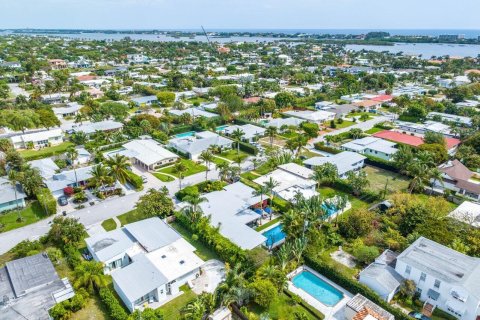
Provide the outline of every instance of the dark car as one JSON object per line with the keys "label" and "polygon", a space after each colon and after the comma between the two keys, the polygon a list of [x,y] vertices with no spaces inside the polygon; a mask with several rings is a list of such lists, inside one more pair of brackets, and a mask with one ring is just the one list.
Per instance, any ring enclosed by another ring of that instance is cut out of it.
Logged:
{"label": "dark car", "polygon": [[61,196],[58,198],[58,202],[60,206],[64,206],[68,204],[68,201],[66,196]]}
{"label": "dark car", "polygon": [[411,318],[423,320],[430,320],[430,318],[418,312],[413,311],[408,314]]}

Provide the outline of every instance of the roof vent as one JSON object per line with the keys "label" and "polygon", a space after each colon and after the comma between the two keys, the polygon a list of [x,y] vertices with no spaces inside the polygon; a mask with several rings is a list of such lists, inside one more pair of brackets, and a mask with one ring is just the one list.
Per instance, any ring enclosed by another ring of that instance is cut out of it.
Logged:
{"label": "roof vent", "polygon": [[164,259],[166,258],[166,255],[162,255],[161,258]]}
{"label": "roof vent", "polygon": [[181,259],[180,264],[184,264],[185,262],[186,261],[182,260]]}

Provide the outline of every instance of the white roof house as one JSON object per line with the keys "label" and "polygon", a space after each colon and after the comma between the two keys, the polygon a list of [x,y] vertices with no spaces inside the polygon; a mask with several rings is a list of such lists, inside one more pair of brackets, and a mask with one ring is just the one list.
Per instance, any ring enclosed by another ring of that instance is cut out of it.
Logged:
{"label": "white roof house", "polygon": [[88,135],[92,134],[98,131],[114,131],[119,130],[123,127],[122,123],[110,120],[103,120],[105,121],[87,123],[72,125],[70,125],[68,129],[64,127],[64,130],[72,130],[75,132],[82,132]]}
{"label": "white roof house", "polygon": [[464,202],[451,212],[450,212],[448,216],[462,222],[469,224],[474,227],[480,228],[480,204],[468,201],[464,201]]}
{"label": "white roof house", "polygon": [[442,121],[446,121],[450,122],[463,124],[467,126],[471,126],[472,124],[472,119],[469,117],[462,116],[444,113],[434,112],[432,112],[428,113],[427,118],[432,119],[439,117]]}
{"label": "white roof house", "polygon": [[152,308],[158,307],[163,301],[179,293],[179,287],[198,276],[200,268],[204,262],[194,253],[196,249],[184,239],[172,228],[159,218],[155,217],[127,224],[123,228],[95,235],[86,239],[87,247],[95,260],[102,262],[105,266],[105,272],[111,273],[115,290],[130,311],[134,310],[149,303]]}
{"label": "white roof house", "polygon": [[122,149],[107,153],[106,156],[111,157],[115,154],[119,154],[128,157],[135,163],[149,169],[154,169],[155,167],[176,161],[179,157],[178,155],[166,149],[159,143],[152,139],[136,139],[124,144]]}
{"label": "white roof house", "polygon": [[288,201],[293,200],[295,196],[298,192],[302,194],[304,198],[308,199],[314,196],[318,195],[318,193],[315,189],[316,185],[315,181],[310,178],[313,176],[314,171],[295,163],[289,163],[287,164],[281,165],[275,170],[254,180],[254,182],[260,185],[263,185],[271,179],[279,184],[273,189],[274,193],[283,199]]}
{"label": "white roof house", "polygon": [[210,224],[215,227],[220,226],[220,233],[224,236],[243,249],[250,250],[264,243],[268,239],[250,227],[249,224],[255,223],[261,216],[249,208],[260,202],[260,196],[253,196],[254,189],[247,186],[240,182],[238,182],[227,186],[222,190],[209,193],[203,196],[208,200],[201,203],[200,206],[204,214],[211,217]]}
{"label": "white roof house", "polygon": [[76,102],[69,102],[66,107],[57,107],[52,109],[55,115],[63,117],[76,115],[75,114],[82,108],[82,105],[81,105]]}
{"label": "white roof house", "polygon": [[211,118],[217,117],[220,115],[210,112],[206,111],[199,107],[191,107],[193,108],[182,109],[184,110],[170,109],[168,112],[173,115],[178,116],[180,116],[184,114],[189,114],[194,118],[200,117]]}
{"label": "white roof house", "polygon": [[61,172],[55,174],[50,178],[45,180],[46,185],[55,197],[61,196],[63,193],[63,189],[69,186],[75,186],[78,180],[78,184],[83,184],[92,177],[91,171],[94,166],[86,166],[88,167],[83,167],[72,170],[61,171]]}
{"label": "white roof house", "polygon": [[16,148],[27,148],[29,143],[32,143],[34,148],[48,146],[49,144],[53,145],[60,144],[63,140],[63,134],[61,129],[57,128],[57,129],[46,130],[42,131],[38,131],[29,133],[21,134],[10,137],[10,139],[15,149]]}
{"label": "white roof house", "polygon": [[395,148],[396,143],[391,142],[380,138],[372,137],[366,137],[354,140],[346,143],[341,146],[342,150],[357,152],[357,153],[370,155],[379,158],[386,160],[391,160],[394,154],[399,150]]}
{"label": "white roof house", "polygon": [[52,177],[60,168],[57,165],[52,159],[53,158],[43,158],[45,159],[41,159],[30,161],[29,163],[32,168],[34,168],[38,169],[41,175],[44,179],[48,179]]}
{"label": "white roof house", "polygon": [[297,127],[303,122],[305,122],[305,120],[297,118],[291,117],[289,118],[277,118],[269,120],[264,125],[267,127],[277,127],[275,128],[280,129],[284,126],[293,126]]}
{"label": "white roof house", "polygon": [[204,151],[215,145],[224,148],[231,148],[233,141],[217,134],[209,131],[202,132],[198,132],[193,136],[173,138],[174,139],[169,140],[169,146],[173,148],[179,152],[186,155],[192,159],[197,159],[200,154]]}
{"label": "white roof house", "polygon": [[322,110],[312,111],[299,111],[291,110],[293,111],[288,111],[283,113],[283,114],[301,119],[306,121],[321,124],[319,123],[323,123],[326,121],[334,120],[337,113]]}
{"label": "white roof house", "polygon": [[420,294],[420,300],[424,301],[431,306],[435,306],[460,319],[469,320],[475,320],[480,313],[479,307],[480,303],[480,258],[471,257],[423,237],[420,237],[397,257],[395,269],[401,276],[407,279],[414,280],[417,286],[417,290]]}
{"label": "white roof house", "polygon": [[228,127],[224,129],[225,134],[229,135],[233,133],[237,129],[243,132],[244,134],[242,137],[244,140],[251,141],[256,138],[263,136],[265,133],[266,129],[261,127],[250,124],[246,124],[241,126],[237,125],[228,126]]}
{"label": "white roof house", "polygon": [[315,157],[305,160],[304,163],[307,167],[311,168],[322,165],[326,163],[330,163],[336,166],[338,171],[338,175],[342,178],[345,178],[347,173],[350,171],[356,171],[360,169],[364,166],[364,160],[367,158],[357,153],[348,151],[345,151],[340,153],[333,155],[329,157]]}
{"label": "white roof house", "polygon": [[455,134],[451,132],[450,126],[436,121],[427,120],[423,123],[416,123],[400,121],[395,122],[399,130],[402,130],[415,133],[424,134],[427,132],[431,132],[440,133],[447,137],[455,137]]}

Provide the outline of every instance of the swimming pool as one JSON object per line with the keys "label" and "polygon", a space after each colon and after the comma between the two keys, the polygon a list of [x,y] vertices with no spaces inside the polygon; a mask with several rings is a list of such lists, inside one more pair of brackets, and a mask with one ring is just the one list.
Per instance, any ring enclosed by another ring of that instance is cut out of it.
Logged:
{"label": "swimming pool", "polygon": [[282,225],[278,223],[278,225],[262,233],[262,235],[266,237],[267,239],[265,243],[265,245],[269,248],[280,241],[285,239],[286,235],[283,231],[282,229]]}
{"label": "swimming pool", "polygon": [[215,131],[220,132],[218,131],[223,131],[230,126],[227,125],[224,125],[216,127]]}
{"label": "swimming pool", "polygon": [[323,209],[324,208],[327,214],[327,217],[330,217],[334,215],[338,210],[338,209],[335,205],[331,204],[324,203],[321,205]]}
{"label": "swimming pool", "polygon": [[303,271],[292,278],[292,282],[294,286],[304,291],[323,304],[329,307],[333,307],[334,306],[343,299],[343,293],[338,290],[318,277],[312,273],[308,271]]}
{"label": "swimming pool", "polygon": [[195,131],[191,131],[187,132],[175,135],[176,138],[181,138],[190,137],[195,135]]}

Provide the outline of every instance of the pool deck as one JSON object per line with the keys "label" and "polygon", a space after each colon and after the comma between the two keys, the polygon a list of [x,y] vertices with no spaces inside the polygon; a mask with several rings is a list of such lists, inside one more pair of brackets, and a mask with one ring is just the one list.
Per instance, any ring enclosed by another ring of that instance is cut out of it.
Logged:
{"label": "pool deck", "polygon": [[343,293],[343,299],[338,302],[335,306],[331,307],[325,305],[302,289],[296,287],[292,282],[293,281],[288,281],[288,290],[296,294],[312,306],[318,310],[324,315],[326,320],[330,319],[341,320],[345,320],[344,310],[347,303],[353,296],[351,293],[346,290],[317,272],[309,267],[304,265],[298,268],[289,274],[287,275],[288,279],[292,279],[296,275],[303,271],[307,271],[313,274],[319,278],[332,286],[338,290]]}

